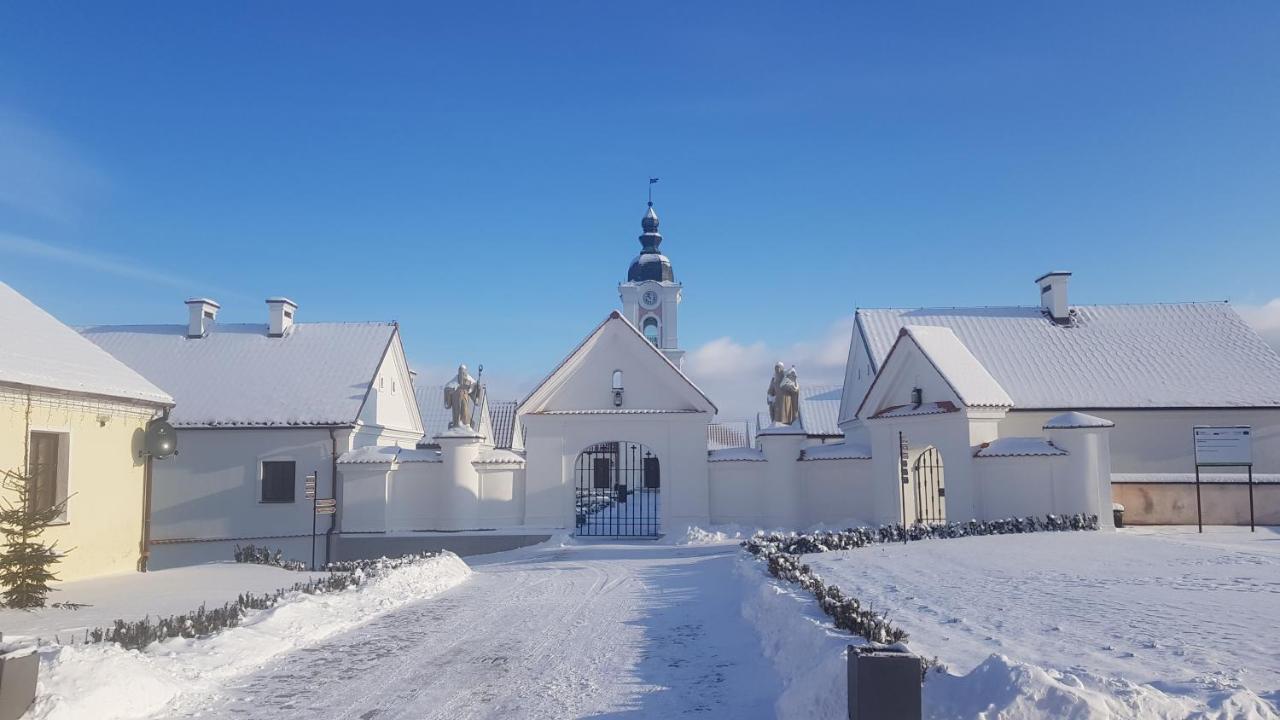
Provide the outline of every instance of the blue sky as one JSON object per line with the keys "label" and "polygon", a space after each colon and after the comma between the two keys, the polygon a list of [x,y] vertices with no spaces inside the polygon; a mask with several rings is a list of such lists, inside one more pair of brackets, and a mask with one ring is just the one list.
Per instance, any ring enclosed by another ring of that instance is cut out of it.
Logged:
{"label": "blue sky", "polygon": [[1072,301],[1088,303],[1223,299],[1261,307],[1280,293],[1280,3],[880,3],[555,3],[340,6],[309,3],[6,4],[0,11],[0,277],[69,323],[181,322],[185,296],[207,293],[222,302],[225,321],[264,319],[263,297],[283,293],[300,302],[299,320],[399,320],[413,362],[432,373],[461,361],[484,364],[500,393],[515,395],[548,370],[617,303],[616,285],[636,251],[647,176],[661,176],[655,195],[669,254],[686,289],[679,328],[703,381],[725,395],[740,392],[725,376],[755,373],[775,355],[810,365],[809,378],[833,378],[853,307],[1035,303],[1034,277],[1051,268],[1073,270]]}

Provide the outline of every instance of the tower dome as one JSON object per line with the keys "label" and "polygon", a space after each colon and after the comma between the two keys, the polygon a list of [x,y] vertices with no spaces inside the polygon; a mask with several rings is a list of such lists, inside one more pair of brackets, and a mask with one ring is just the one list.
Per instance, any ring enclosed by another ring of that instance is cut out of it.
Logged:
{"label": "tower dome", "polygon": [[631,264],[628,273],[628,282],[639,282],[649,280],[668,282],[675,281],[671,261],[658,250],[663,238],[658,229],[660,222],[651,201],[642,220],[642,233],[639,239],[643,249]]}

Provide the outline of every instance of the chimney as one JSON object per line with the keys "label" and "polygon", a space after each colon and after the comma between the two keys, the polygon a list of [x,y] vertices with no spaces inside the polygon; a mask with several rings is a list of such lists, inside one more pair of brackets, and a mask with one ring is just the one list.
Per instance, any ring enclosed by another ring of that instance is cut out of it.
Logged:
{"label": "chimney", "polygon": [[1041,276],[1036,281],[1039,286],[1041,295],[1041,306],[1052,318],[1056,323],[1067,323],[1071,317],[1068,302],[1068,283],[1071,276],[1071,272],[1059,271],[1053,271]]}
{"label": "chimney", "polygon": [[189,312],[187,338],[200,338],[205,336],[213,326],[220,305],[212,299],[204,298],[190,298],[185,301]]}
{"label": "chimney", "polygon": [[298,305],[286,297],[272,297],[266,299],[269,311],[268,333],[269,337],[283,337],[294,322],[294,316]]}

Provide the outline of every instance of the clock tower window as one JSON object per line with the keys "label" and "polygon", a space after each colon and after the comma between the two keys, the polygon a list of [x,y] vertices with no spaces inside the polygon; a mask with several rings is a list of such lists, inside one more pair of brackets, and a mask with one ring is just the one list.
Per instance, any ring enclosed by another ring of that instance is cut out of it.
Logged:
{"label": "clock tower window", "polygon": [[645,318],[642,328],[644,336],[657,348],[660,343],[660,336],[658,320],[653,315]]}

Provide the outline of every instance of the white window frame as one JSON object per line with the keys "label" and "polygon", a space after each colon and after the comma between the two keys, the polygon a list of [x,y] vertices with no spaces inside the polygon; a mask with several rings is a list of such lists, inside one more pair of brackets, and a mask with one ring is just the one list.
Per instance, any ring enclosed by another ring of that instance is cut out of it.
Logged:
{"label": "white window frame", "polygon": [[[33,426],[29,428],[28,433],[40,433],[58,435],[58,462],[56,483],[57,489],[55,494],[57,501],[63,502],[63,509],[59,516],[48,525],[57,526],[70,524],[70,491],[71,429],[66,426]],[[29,455],[24,460],[24,466],[29,465],[30,460]],[[27,446],[29,449],[29,436]]]}

